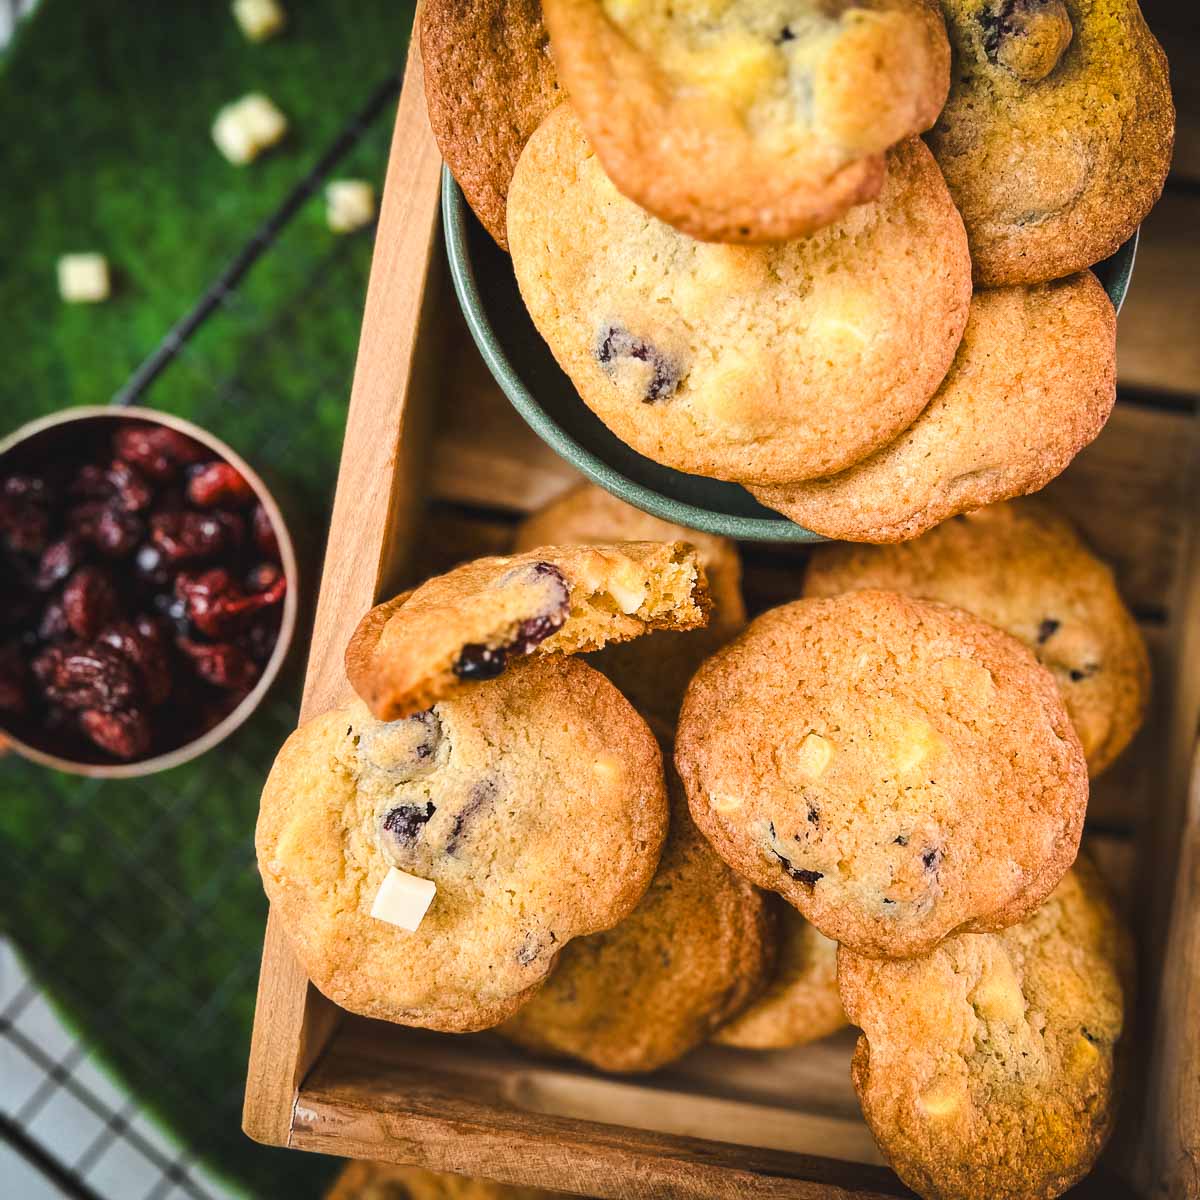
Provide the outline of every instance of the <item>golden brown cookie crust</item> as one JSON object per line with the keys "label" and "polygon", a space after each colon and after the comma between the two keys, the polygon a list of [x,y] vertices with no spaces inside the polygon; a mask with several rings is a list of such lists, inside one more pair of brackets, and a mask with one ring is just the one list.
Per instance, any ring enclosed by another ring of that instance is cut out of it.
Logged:
{"label": "golden brown cookie crust", "polygon": [[[738,98],[678,81],[644,38],[650,13],[633,13],[624,27],[599,0],[545,0],[545,14],[561,76],[590,139],[616,186],[643,208],[692,237],[713,242],[770,242],[805,236],[878,194],[885,174],[884,152],[892,145],[931,126],[945,100],[949,85],[949,48],[941,15],[929,0],[868,0],[779,7],[797,19],[790,39],[807,39],[817,57],[806,72],[811,120],[775,119],[769,136],[760,128],[786,77],[765,88],[746,112]],[[762,56],[784,62],[785,51],[768,40],[753,43]],[[727,60],[732,46],[710,48]],[[740,93],[746,72],[732,84]],[[747,35],[735,25],[728,36]]]}
{"label": "golden brown cookie crust", "polygon": [[910,542],[876,548],[835,543],[816,548],[809,562],[803,594],[816,598],[864,588],[881,588],[951,604],[967,610],[1019,638],[1054,675],[1071,720],[1081,740],[1092,779],[1106,769],[1134,737],[1143,722],[1150,692],[1150,669],[1147,648],[1134,619],[1120,597],[1110,568],[1091,553],[1069,521],[1042,503],[1027,499],[985,508],[946,523]]}
{"label": "golden brown cookie crust", "polygon": [[[954,82],[946,106],[928,138],[966,222],[977,283],[988,286],[1038,282],[1071,274],[1110,256],[1134,231],[1159,198],[1170,165],[1174,133],[1174,111],[1165,56],[1146,25],[1136,0],[1045,0],[1025,8],[1066,10],[1072,37],[1048,73],[1044,42],[1036,54],[1018,54],[1011,43],[1030,40],[1030,32],[1011,31],[1014,0],[941,0],[954,52]],[[1033,32],[1047,34],[1044,20]]]}
{"label": "golden brown cookie crust", "polygon": [[500,246],[507,250],[506,209],[508,187],[523,146],[544,117],[561,99],[538,0],[424,0],[421,9],[421,49],[430,121],[442,155],[480,221]]}
{"label": "golden brown cookie crust", "polygon": [[764,893],[733,872],[715,853],[693,823],[677,779],[668,772],[672,798],[671,827],[655,879],[635,910],[612,930],[575,940],[564,952],[555,971],[542,989],[499,1029],[503,1035],[532,1051],[578,1058],[602,1070],[625,1073],[652,1071],[685,1055],[763,990],[776,955],[775,926]]}
{"label": "golden brown cookie crust", "polygon": [[[610,927],[632,911],[653,878],[668,820],[660,750],[645,723],[611,684],[579,659],[556,656],[521,663],[504,676],[406,722],[378,723],[360,702],[322,715],[300,727],[283,745],[264,788],[255,842],[263,884],[302,965],[318,988],[341,1007],[366,1016],[455,1033],[492,1027],[509,1016],[538,989],[569,939]],[[370,916],[376,895],[391,866],[437,884],[437,895],[414,933]]]}
{"label": "golden brown cookie crust", "polygon": [[863,1029],[852,1063],[852,1076],[867,1121],[879,1146],[903,1181],[928,1200],[973,1200],[981,1195],[1003,1200],[1052,1200],[1089,1172],[1112,1129],[1116,1098],[1114,1050],[1131,1006],[1132,949],[1093,869],[1083,857],[1046,902],[1025,921],[999,933],[954,935],[925,957],[902,961],[870,960],[842,948],[838,956],[839,983],[849,1019]]}
{"label": "golden brown cookie crust", "polygon": [[916,537],[952,515],[1040,489],[1066,468],[1077,453],[1097,436],[1110,416],[1116,393],[1116,317],[1106,293],[1091,271],[1049,284],[975,292],[969,318],[954,364],[934,397],[913,423],[892,441],[848,469],[825,478],[750,490],[761,502],[825,537],[860,542],[894,542]]}
{"label": "golden brown cookie crust", "polygon": [[531,318],[584,401],[615,434],[641,454],[676,469],[739,482],[784,483],[840,471],[888,442],[912,422],[943,381],[965,328],[970,297],[970,266],[964,231],[937,166],[919,139],[910,139],[889,153],[889,177],[878,200],[859,207],[809,239],[764,246],[715,245],[691,240],[621,196],[605,175],[566,104],[550,115],[525,148],[510,192],[509,227],[514,269]]}
{"label": "golden brown cookie crust", "polygon": [[586,652],[657,629],[691,629],[705,625],[709,604],[704,572],[693,549],[681,543],[643,542],[594,547],[542,547],[532,553],[482,558],[464,564],[375,609],[365,615],[346,649],[347,678],[379,720],[394,720],[421,711],[497,675],[526,655]]}
{"label": "golden brown cookie crust", "polygon": [[658,631],[632,642],[614,644],[592,654],[589,661],[611,679],[645,718],[660,738],[673,739],[679,708],[688,683],[702,661],[739,632],[747,621],[741,586],[741,559],[733,540],[679,526],[638,510],[598,486],[584,483],[569,490],[526,519],[518,528],[513,551],[520,554],[548,544],[603,544],[621,541],[685,541],[693,545],[706,574],[712,607],[707,627],[686,632]]}
{"label": "golden brown cookie crust", "polygon": [[836,976],[837,944],[826,938],[790,905],[777,900],[781,929],[779,957],[774,975],[763,993],[738,1015],[718,1030],[711,1040],[720,1044],[753,1050],[782,1049],[803,1045],[827,1036],[844,1027],[847,1022],[838,991]]}
{"label": "golden brown cookie crust", "polygon": [[701,668],[686,694],[676,741],[676,761],[696,823],[729,865],[760,886],[778,892],[827,936],[870,956],[905,957],[924,952],[955,930],[1000,929],[1021,920],[1048,895],[1076,856],[1088,795],[1086,763],[1052,677],[1016,639],[958,609],[882,591],[861,591],[829,599],[803,600],[767,612]]}

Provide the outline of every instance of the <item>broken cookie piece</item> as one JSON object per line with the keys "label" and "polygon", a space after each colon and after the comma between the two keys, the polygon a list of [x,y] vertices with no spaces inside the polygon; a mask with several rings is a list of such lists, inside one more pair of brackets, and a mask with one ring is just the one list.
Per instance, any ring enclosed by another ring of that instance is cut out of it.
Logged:
{"label": "broken cookie piece", "polygon": [[371,611],[360,624],[346,651],[348,679],[379,719],[389,721],[416,713],[472,684],[501,675],[514,661],[536,654],[587,652],[658,629],[689,630],[706,624],[709,604],[705,574],[694,549],[683,543],[634,542],[602,546],[543,547],[521,555],[487,558],[468,563],[415,589],[402,604],[394,600]]}

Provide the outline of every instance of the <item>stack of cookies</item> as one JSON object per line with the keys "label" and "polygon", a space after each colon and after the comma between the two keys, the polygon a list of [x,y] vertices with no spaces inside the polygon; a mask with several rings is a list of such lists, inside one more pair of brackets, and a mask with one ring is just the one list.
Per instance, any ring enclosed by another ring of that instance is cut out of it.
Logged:
{"label": "stack of cookies", "polygon": [[871,1132],[903,1180],[925,1197],[1055,1196],[1088,1171],[1110,1132],[1130,983],[1130,946],[1093,868],[1078,854],[1089,784],[1129,743],[1143,719],[1149,685],[1146,649],[1110,575],[1065,520],[1031,499],[981,509],[898,546],[824,545],[812,554],[800,599],[747,621],[737,545],[659,522],[591,486],[578,486],[524,521],[510,555],[469,562],[370,611],[347,648],[347,674],[361,700],[304,724],[282,749],[264,791],[257,842],[264,885],[310,978],[344,1009],[448,1033],[491,1029],[534,1054],[572,1058],[613,1073],[654,1071],[707,1041],[758,1051],[802,1046],[853,1023],[863,1030],[851,1070]]}
{"label": "stack of cookies", "polygon": [[760,501],[820,534],[853,541],[888,542],[913,537],[952,515],[1042,488],[1103,428],[1115,396],[1115,312],[1089,267],[1115,251],[1135,230],[1159,195],[1171,157],[1174,117],[1164,57],[1133,0],[706,0],[426,0],[420,32],[431,121],[448,164],[483,224],[510,256],[530,316],[586,405],[628,445],[661,465],[744,485]]}

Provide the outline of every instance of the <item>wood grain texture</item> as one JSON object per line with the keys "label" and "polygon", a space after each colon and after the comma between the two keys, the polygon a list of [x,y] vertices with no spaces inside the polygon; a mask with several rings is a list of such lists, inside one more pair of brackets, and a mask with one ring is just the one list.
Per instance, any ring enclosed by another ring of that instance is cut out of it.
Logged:
{"label": "wood grain texture", "polygon": [[1200,321],[1200,205],[1200,193],[1193,184],[1186,188],[1169,187],[1159,204],[1144,223],[1134,278],[1118,324],[1118,378],[1121,386],[1192,396],[1200,393],[1200,342],[1194,334]]}
{"label": "wood grain texture", "polygon": [[[390,154],[380,225],[372,265],[363,326],[302,703],[302,721],[342,701],[349,691],[342,662],[345,645],[359,617],[372,605],[383,578],[406,555],[421,482],[414,465],[424,439],[419,406],[406,403],[411,395],[427,396],[431,389],[423,378],[434,353],[430,344],[440,327],[432,309],[445,287],[428,287],[437,231],[439,157],[426,121],[422,76],[413,38]],[[290,1139],[296,1090],[338,1023],[340,1011],[313,988],[295,958],[278,919],[272,913],[267,924],[248,1069],[243,1126],[249,1137],[284,1146]],[[363,511],[379,515],[377,520],[363,521]]]}

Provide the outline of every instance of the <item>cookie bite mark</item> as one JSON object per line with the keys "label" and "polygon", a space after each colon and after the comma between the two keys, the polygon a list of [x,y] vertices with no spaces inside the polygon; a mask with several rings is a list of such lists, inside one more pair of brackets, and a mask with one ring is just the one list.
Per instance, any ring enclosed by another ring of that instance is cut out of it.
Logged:
{"label": "cookie bite mark", "polygon": [[597,360],[620,389],[638,394],[643,403],[651,404],[668,399],[676,393],[685,374],[674,360],[647,340],[632,334],[624,326],[607,321],[598,332],[595,353]]}
{"label": "cookie bite mark", "polygon": [[658,629],[689,630],[705,625],[710,605],[705,574],[695,549],[682,543],[633,542],[602,546],[548,546],[520,555],[476,560],[421,585],[402,604],[392,601],[364,617],[346,652],[348,679],[380,720],[389,721],[420,711],[466,687],[499,677],[512,663],[540,654],[587,652]]}
{"label": "cookie bite mark", "polygon": [[1030,84],[1043,79],[1057,66],[1074,36],[1071,18],[1064,0],[992,0],[979,14],[983,46],[989,61],[1003,66],[1019,79]]}

